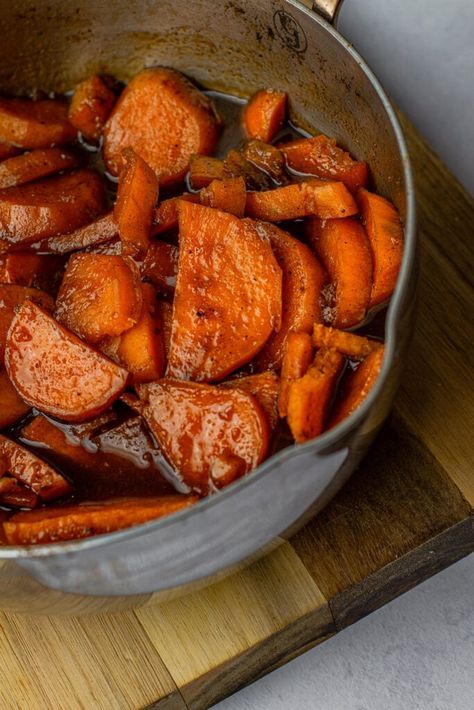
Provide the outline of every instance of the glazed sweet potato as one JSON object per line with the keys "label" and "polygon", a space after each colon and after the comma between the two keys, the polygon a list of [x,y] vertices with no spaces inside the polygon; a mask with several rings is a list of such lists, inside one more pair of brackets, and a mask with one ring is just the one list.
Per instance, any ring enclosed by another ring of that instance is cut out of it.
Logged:
{"label": "glazed sweet potato", "polygon": [[242,377],[237,377],[220,384],[220,386],[229,389],[236,389],[253,395],[259,403],[267,416],[268,422],[272,431],[275,429],[278,421],[278,399],[280,388],[280,379],[274,372],[269,371]]}
{"label": "glazed sweet potato", "polygon": [[158,318],[162,325],[166,358],[167,360],[169,359],[171,336],[173,320],[173,307],[171,303],[163,300],[158,300],[156,305]]}
{"label": "glazed sweet potato", "polygon": [[51,238],[41,243],[41,251],[49,252],[57,254],[65,254],[81,250],[108,242],[114,239],[118,236],[118,228],[113,216],[113,212],[109,212],[90,223],[67,234],[62,234]]}
{"label": "glazed sweet potato", "polygon": [[98,504],[86,503],[76,505],[52,507],[29,512],[19,512],[2,524],[9,544],[40,544],[78,539],[111,532],[166,516],[197,503],[197,496],[174,495],[155,498],[127,498],[112,500]]}
{"label": "glazed sweet potato", "polygon": [[84,169],[69,174],[53,177],[0,191],[0,230],[2,237],[15,244],[25,244],[72,231],[90,222],[103,210],[105,197],[103,184],[100,177],[95,171]]}
{"label": "glazed sweet potato", "polygon": [[154,213],[154,209],[158,196],[158,181],[154,172],[147,164],[133,149],[127,148],[122,153],[122,168],[120,174],[116,203],[114,209],[114,218],[117,223],[119,234],[123,244],[123,253],[141,257],[146,254],[150,241],[150,234]]}
{"label": "glazed sweet potato", "polygon": [[69,260],[58,295],[56,305],[56,316],[59,322],[91,344],[95,344],[107,336],[118,336],[136,324],[140,316],[142,305],[142,296],[139,271],[134,262],[128,257],[93,254],[74,254]]}
{"label": "glazed sweet potato", "polygon": [[255,224],[216,210],[183,201],[180,205],[180,249],[178,275],[173,308],[173,320],[168,367],[168,374],[173,377],[206,381],[219,380],[251,360],[267,341],[272,331],[279,329],[281,318],[281,271],[273,255],[269,242],[260,236]]}
{"label": "glazed sweet potato", "polygon": [[291,382],[288,389],[287,416],[287,421],[296,443],[303,443],[314,438],[323,432],[336,385],[344,365],[344,357],[335,350],[321,348],[317,353],[312,365],[304,376]]}
{"label": "glazed sweet potato", "polygon": [[285,161],[283,153],[279,149],[272,145],[259,140],[251,140],[246,143],[242,149],[242,155],[259,169],[263,171],[270,176],[275,183],[283,183],[286,179],[284,168]]}
{"label": "glazed sweet potato", "polygon": [[251,138],[260,140],[268,143],[272,141],[281,128],[285,119],[287,98],[286,93],[272,89],[263,89],[253,95],[244,109],[243,116],[243,122],[246,133]]}
{"label": "glazed sweet potato", "polygon": [[51,466],[17,443],[5,437],[0,434],[0,455],[7,472],[23,484],[33,490],[42,500],[47,501],[62,497],[70,493],[71,487],[64,477]]}
{"label": "glazed sweet potato", "polygon": [[278,409],[280,417],[284,417],[287,415],[288,395],[290,383],[304,376],[306,373],[313,359],[314,350],[311,335],[305,332],[290,332],[287,337],[285,351],[282,363],[280,387],[278,405]]}
{"label": "glazed sweet potato", "polygon": [[167,292],[174,291],[178,269],[179,250],[177,246],[169,244],[165,242],[158,241],[151,244],[141,268],[142,277],[149,280],[159,289]]}
{"label": "glazed sweet potato", "polygon": [[334,349],[353,359],[363,359],[372,352],[384,346],[380,341],[372,339],[352,333],[346,332],[319,324],[315,324],[313,331],[313,343],[318,348],[329,348]]}
{"label": "glazed sweet potato", "polygon": [[321,178],[343,182],[351,192],[356,192],[358,188],[363,187],[367,184],[368,174],[367,163],[363,161],[357,161],[352,158],[349,153],[338,147],[334,139],[330,139],[323,135],[300,139],[277,146],[285,156],[288,167],[300,173],[315,175]]}
{"label": "glazed sweet potato", "polygon": [[384,348],[380,347],[367,355],[367,356],[358,366],[356,370],[350,370],[343,379],[339,395],[332,413],[329,424],[329,428],[334,427],[358,408],[372,388],[380,372],[384,354]]}
{"label": "glazed sweet potato", "polygon": [[0,371],[0,430],[11,426],[21,419],[28,412],[30,408],[19,396],[5,371]]}
{"label": "glazed sweet potato", "polygon": [[224,169],[226,177],[243,177],[245,181],[247,190],[268,190],[275,187],[274,179],[265,171],[261,169],[244,155],[242,151],[231,149],[228,153],[224,161]]}
{"label": "glazed sweet potato", "polygon": [[162,201],[155,210],[151,230],[152,236],[157,236],[169,231],[178,227],[179,213],[179,207],[180,201],[187,201],[199,204],[200,198],[199,194],[185,193],[179,196],[167,199]]}
{"label": "glazed sweet potato", "polygon": [[66,421],[84,421],[105,411],[124,389],[128,380],[128,373],[97,352],[63,327],[42,309],[30,301],[25,301],[16,313],[8,333],[5,355],[5,366],[11,380],[22,399],[28,404],[50,415]]}
{"label": "glazed sweet potato", "polygon": [[2,161],[9,158],[19,154],[21,151],[21,149],[9,143],[0,140],[0,161]]}
{"label": "glazed sweet potato", "polygon": [[207,206],[212,207],[239,217],[244,217],[246,202],[246,187],[244,179],[239,177],[221,180],[214,180],[206,187],[201,190],[200,195],[200,203]]}
{"label": "glazed sweet potato", "polygon": [[0,140],[25,149],[37,149],[46,148],[71,142],[76,138],[76,131],[68,119],[68,103],[61,99],[51,99],[39,100],[2,98],[0,100]]}
{"label": "glazed sweet potato", "polygon": [[403,255],[403,230],[398,213],[392,204],[387,200],[362,188],[357,194],[357,199],[362,219],[371,246],[373,263],[373,284],[369,307],[377,306],[387,300],[391,295],[395,287]]}
{"label": "glazed sweet potato", "polygon": [[39,501],[39,497],[31,490],[19,484],[17,480],[9,476],[0,477],[0,505],[12,508],[32,508],[36,507]]}
{"label": "glazed sweet potato", "polygon": [[98,75],[94,75],[76,85],[69,109],[69,120],[76,130],[81,132],[87,139],[97,141],[101,135],[106,121],[115,103],[116,99],[114,92],[110,89],[106,82]]}
{"label": "glazed sweet potato", "polygon": [[140,387],[139,393],[143,403],[142,414],[168,461],[182,476],[185,482],[194,489],[204,493],[211,487],[229,483],[233,475],[237,477],[256,467],[263,459],[267,451],[269,438],[269,427],[266,416],[257,401],[253,396],[238,390],[225,390],[218,387],[170,379],[165,379]]}
{"label": "glazed sweet potato", "polygon": [[342,182],[327,182],[315,180],[310,180],[262,192],[251,192],[247,193],[246,212],[248,216],[262,220],[273,222],[295,219],[308,216],[316,216],[322,219],[347,217],[357,213],[357,206],[351,194]]}
{"label": "glazed sweet potato", "polygon": [[223,161],[217,158],[203,155],[191,155],[189,163],[189,172],[188,177],[191,188],[197,190],[207,186],[214,180],[223,180],[226,176],[224,165]]}
{"label": "glazed sweet potato", "polygon": [[19,156],[9,158],[0,163],[0,189],[8,188],[23,184],[65,170],[69,170],[78,166],[79,162],[79,157],[75,154],[60,148],[47,148],[32,151]]}
{"label": "glazed sweet potato", "polygon": [[137,152],[157,175],[160,187],[175,185],[183,180],[188,169],[191,155],[212,153],[217,141],[219,130],[219,123],[211,101],[180,73],[166,68],[155,68],[145,70],[135,75],[121,95],[105,126],[103,152],[105,162],[110,173],[119,175],[122,163],[121,150],[129,146]]}
{"label": "glazed sweet potato", "polygon": [[330,287],[325,289],[326,301],[323,311],[325,322],[337,328],[350,328],[362,322],[366,314],[370,300],[372,285],[372,259],[370,247],[366,234],[360,224],[352,218],[322,221],[316,218],[308,221],[306,226],[308,239],[316,254],[329,275]]}
{"label": "glazed sweet potato", "polygon": [[282,318],[280,330],[272,334],[256,358],[255,363],[259,370],[278,369],[282,362],[288,335],[291,331],[297,331],[311,333],[315,322],[322,322],[322,314],[320,302],[321,291],[327,279],[327,275],[309,248],[304,244],[277,227],[268,223],[256,223],[256,229],[269,240],[275,256],[283,274],[282,295]]}
{"label": "glazed sweet potato", "polygon": [[12,284],[0,284],[0,368],[3,366],[6,342],[8,330],[15,315],[15,311],[25,300],[29,299],[42,306],[43,308],[51,310],[54,308],[54,301],[49,295],[37,289],[30,288]]}
{"label": "glazed sweet potato", "polygon": [[54,255],[37,254],[33,252],[19,251],[5,254],[4,256],[0,256],[0,284],[15,284],[21,286],[31,287],[45,291],[53,296],[56,293],[62,273],[64,262],[62,257]]}

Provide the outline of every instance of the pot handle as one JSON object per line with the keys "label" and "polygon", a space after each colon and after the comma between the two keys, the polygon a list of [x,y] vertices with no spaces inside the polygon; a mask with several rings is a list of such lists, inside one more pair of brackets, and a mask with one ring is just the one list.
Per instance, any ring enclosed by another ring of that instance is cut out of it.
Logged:
{"label": "pot handle", "polygon": [[343,0],[300,0],[301,3],[321,16],[332,24],[336,26],[339,11],[342,5]]}

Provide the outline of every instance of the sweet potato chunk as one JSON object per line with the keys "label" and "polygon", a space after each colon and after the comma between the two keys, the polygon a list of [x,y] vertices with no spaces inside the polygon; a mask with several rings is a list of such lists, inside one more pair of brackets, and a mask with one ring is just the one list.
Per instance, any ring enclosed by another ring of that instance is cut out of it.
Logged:
{"label": "sweet potato chunk", "polygon": [[2,161],[9,158],[19,154],[22,151],[18,147],[6,142],[0,141],[0,161]]}
{"label": "sweet potato chunk", "polygon": [[242,155],[259,169],[268,174],[274,182],[279,183],[284,182],[286,178],[284,170],[284,166],[285,162],[283,153],[276,147],[258,140],[251,140],[246,143],[242,149]]}
{"label": "sweet potato chunk", "polygon": [[188,180],[191,188],[197,190],[207,186],[214,180],[223,180],[226,176],[223,161],[217,158],[201,155],[190,155]]}
{"label": "sweet potato chunk", "polygon": [[191,155],[212,153],[218,137],[219,124],[211,101],[180,73],[166,68],[155,68],[142,71],[134,76],[121,95],[105,126],[103,153],[108,170],[114,175],[119,175],[122,162],[121,151],[127,147],[133,148],[157,175],[160,187],[174,185],[183,180],[188,169]]}
{"label": "sweet potato chunk", "polygon": [[349,333],[319,324],[315,324],[313,331],[313,343],[318,348],[329,348],[334,349],[353,359],[363,359],[372,352],[384,346],[380,341],[361,336],[354,333]]}
{"label": "sweet potato chunk", "polygon": [[200,198],[199,194],[184,193],[183,195],[167,199],[162,201],[155,210],[153,220],[151,231],[152,236],[157,236],[178,227],[179,214],[178,210],[180,202],[183,200],[199,204]]}
{"label": "sweet potato chunk", "polygon": [[0,455],[3,461],[3,466],[9,474],[26,486],[30,488],[43,500],[48,501],[67,495],[71,491],[71,486],[59,472],[26,449],[18,444],[0,435]]}
{"label": "sweet potato chunk", "polygon": [[206,187],[201,190],[200,195],[200,203],[234,215],[238,217],[243,217],[246,203],[246,188],[244,179],[240,177],[221,180],[214,180]]}
{"label": "sweet potato chunk", "polygon": [[216,210],[183,201],[180,206],[180,249],[178,275],[173,308],[173,320],[168,367],[168,374],[173,377],[206,381],[218,380],[251,360],[262,347],[274,329],[280,328],[281,310],[281,271],[273,255],[269,242],[260,235],[255,224]]}
{"label": "sweet potato chunk", "polygon": [[280,379],[274,372],[268,371],[262,373],[241,377],[237,377],[222,383],[218,386],[228,389],[237,389],[241,391],[246,392],[254,396],[261,406],[267,417],[271,430],[274,430],[278,421],[278,398],[280,387]]}
{"label": "sweet potato chunk", "polygon": [[118,336],[136,324],[140,316],[142,303],[139,272],[133,261],[128,257],[93,254],[75,254],[69,260],[58,295],[56,306],[56,318],[69,329],[91,344],[95,344],[107,336]]}
{"label": "sweet potato chunk", "polygon": [[359,407],[373,386],[380,372],[384,354],[384,347],[379,347],[378,349],[371,352],[367,356],[359,365],[356,370],[352,370],[347,373],[343,379],[339,396],[337,400],[329,422],[329,428],[334,427]]}
{"label": "sweet potato chunk", "polygon": [[265,89],[259,91],[252,96],[244,109],[243,116],[244,127],[248,136],[268,143],[272,141],[281,128],[285,119],[287,97],[285,93],[271,89]]}
{"label": "sweet potato chunk", "polygon": [[142,414],[168,461],[180,473],[187,484],[204,493],[212,486],[219,486],[221,474],[225,473],[226,484],[230,478],[229,466],[236,476],[250,471],[262,461],[268,448],[269,428],[265,414],[253,396],[238,390],[225,390],[218,387],[169,379],[162,380],[143,386],[138,390],[143,403]]}
{"label": "sweet potato chunk", "polygon": [[18,156],[7,159],[0,163],[0,189],[8,188],[23,184],[52,174],[58,172],[76,167],[79,163],[78,156],[70,152],[60,148],[48,148],[46,149],[40,149]]}
{"label": "sweet potato chunk", "polygon": [[334,350],[323,348],[317,352],[315,360],[304,376],[290,383],[288,391],[287,414],[287,421],[296,442],[301,443],[308,441],[321,434],[324,430],[329,408],[337,381],[341,373],[344,363],[344,358],[341,354]]}
{"label": "sweet potato chunk", "polygon": [[151,244],[141,268],[142,277],[148,279],[158,288],[165,291],[173,291],[176,285],[176,278],[178,270],[178,266],[179,250],[177,246],[158,241]]}
{"label": "sweet potato chunk", "polygon": [[5,254],[4,256],[0,256],[0,284],[15,284],[21,286],[31,287],[42,290],[54,295],[57,291],[64,263],[62,256],[38,254],[33,252],[19,251]]}
{"label": "sweet potato chunk", "polygon": [[277,227],[268,223],[257,223],[256,228],[262,235],[266,235],[270,242],[275,256],[283,274],[282,297],[282,319],[280,331],[272,334],[255,360],[255,364],[260,370],[277,369],[281,366],[289,332],[296,331],[311,333],[315,322],[322,322],[322,315],[320,301],[320,294],[327,277],[319,262],[307,246]]}
{"label": "sweet potato chunk", "polygon": [[13,319],[8,335],[5,354],[5,364],[9,377],[23,400],[28,404],[50,415],[66,421],[84,421],[105,411],[121,393],[127,384],[128,376],[127,372],[98,353],[64,328],[43,310],[30,301],[25,301]]}
{"label": "sweet potato chunk", "polygon": [[357,213],[357,206],[352,196],[342,182],[327,182],[315,180],[311,180],[261,192],[248,192],[246,203],[246,214],[251,217],[272,222],[295,219],[308,216],[316,216],[322,219],[347,217]]}
{"label": "sweet potato chunk", "polygon": [[89,247],[102,244],[114,239],[118,236],[118,228],[113,216],[113,212],[109,212],[90,223],[67,234],[63,234],[56,236],[44,241],[41,245],[41,250],[47,252],[58,254],[64,254],[85,249]]}
{"label": "sweet potato chunk", "polygon": [[123,253],[142,257],[148,249],[155,204],[158,197],[158,181],[156,175],[143,159],[131,149],[125,149],[122,154],[122,164],[117,195],[117,199],[114,209],[114,217],[117,223],[120,237],[123,243]]}
{"label": "sweet potato chunk", "polygon": [[25,149],[34,149],[49,148],[56,144],[62,144],[74,141],[77,132],[68,119],[68,103],[61,99],[50,99],[33,101],[29,99],[5,98],[0,98],[0,140]]}
{"label": "sweet potato chunk", "polygon": [[84,169],[69,174],[53,177],[0,191],[0,231],[5,239],[14,244],[19,243],[24,244],[73,231],[94,219],[102,211],[104,204],[104,190],[102,180],[95,171]]}
{"label": "sweet potato chunk", "polygon": [[110,89],[106,82],[98,75],[94,75],[76,85],[69,109],[69,119],[72,125],[88,139],[97,141],[101,135],[106,121],[115,103],[116,99],[114,92]]}
{"label": "sweet potato chunk", "polygon": [[162,325],[166,358],[167,360],[169,359],[171,336],[173,317],[173,307],[171,303],[161,300],[157,300],[157,316]]}
{"label": "sweet potato chunk", "polygon": [[226,177],[243,177],[245,181],[247,190],[269,190],[274,188],[275,184],[274,180],[267,171],[262,170],[253,162],[244,155],[244,151],[240,151],[233,149],[228,152],[224,162],[224,171]]}
{"label": "sweet potato chunk", "polygon": [[365,317],[370,299],[372,284],[372,259],[369,242],[363,229],[359,223],[351,218],[321,221],[315,218],[307,222],[307,233],[310,243],[319,259],[329,275],[330,284],[323,292],[326,302],[323,310],[325,322],[337,328],[349,328],[361,322]]}
{"label": "sweet potato chunk", "polygon": [[171,514],[194,504],[198,500],[196,496],[169,495],[155,498],[125,498],[107,501],[99,504],[85,503],[75,505],[44,508],[34,511],[16,513],[3,524],[6,537],[9,544],[41,544],[78,539],[111,532],[150,521]]}
{"label": "sweet potato chunk", "polygon": [[11,426],[21,419],[28,412],[30,408],[19,396],[5,371],[0,371],[0,429]]}
{"label": "sweet potato chunk", "polygon": [[0,284],[0,369],[3,365],[6,342],[8,330],[15,314],[15,309],[29,298],[44,308],[52,310],[54,307],[54,301],[49,295],[39,290],[11,284]]}
{"label": "sweet potato chunk", "polygon": [[301,139],[277,146],[285,156],[288,167],[298,172],[315,175],[321,178],[343,182],[351,192],[356,192],[358,188],[366,185],[368,177],[367,165],[365,161],[357,161],[352,158],[349,153],[338,147],[334,139],[330,139],[323,135],[311,138]]}
{"label": "sweet potato chunk", "polygon": [[280,417],[285,417],[287,413],[289,387],[292,382],[301,378],[305,375],[312,361],[314,351],[311,336],[305,332],[290,332],[287,337],[285,351],[282,363],[281,372],[281,377],[278,407]]}
{"label": "sweet potato chunk", "polygon": [[387,199],[361,188],[356,196],[360,208],[362,220],[369,240],[372,252],[373,266],[373,283],[369,309],[387,300],[391,295],[395,287],[403,255],[403,231],[398,213],[393,205]]}
{"label": "sweet potato chunk", "polygon": [[0,505],[12,508],[34,508],[38,503],[39,498],[33,491],[18,483],[16,479],[9,476],[0,477]]}

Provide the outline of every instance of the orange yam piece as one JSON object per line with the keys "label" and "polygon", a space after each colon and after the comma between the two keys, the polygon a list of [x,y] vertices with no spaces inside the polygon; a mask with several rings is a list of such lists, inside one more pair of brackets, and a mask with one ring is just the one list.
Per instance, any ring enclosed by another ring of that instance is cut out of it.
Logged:
{"label": "orange yam piece", "polygon": [[0,140],[0,161],[1,161],[19,154],[21,151],[21,149],[11,144],[4,142]]}
{"label": "orange yam piece", "polygon": [[205,381],[219,380],[251,360],[267,341],[273,330],[280,328],[281,312],[281,271],[274,257],[268,240],[261,237],[255,224],[220,211],[182,201],[180,208],[180,248],[178,273],[173,308],[173,320],[168,367],[168,376]]}
{"label": "orange yam piece", "polygon": [[296,443],[303,443],[312,439],[321,434],[324,430],[329,408],[333,397],[336,385],[344,364],[344,358],[341,354],[334,350],[323,348],[317,352],[315,360],[304,376],[290,383],[288,391],[287,414],[287,421]]}
{"label": "orange yam piece", "polygon": [[274,181],[270,175],[244,156],[243,152],[233,149],[228,152],[224,162],[224,168],[226,177],[243,177],[245,181],[248,190],[268,190],[274,188]]}
{"label": "orange yam piece", "polygon": [[84,169],[69,174],[52,177],[36,182],[0,190],[0,230],[2,237],[13,243],[25,244],[75,230],[94,219],[103,209],[105,196],[102,180],[95,171]]}
{"label": "orange yam piece", "polygon": [[176,185],[183,180],[188,170],[191,154],[212,154],[218,138],[219,124],[212,102],[185,77],[176,71],[165,68],[155,68],[142,71],[134,76],[119,98],[105,126],[103,152],[105,162],[110,174],[119,175],[122,163],[121,151],[127,147],[133,148],[157,175],[160,187]]}
{"label": "orange yam piece", "polygon": [[19,251],[5,254],[4,256],[0,256],[0,283],[7,284],[15,284],[21,286],[32,287],[43,290],[51,294],[55,294],[57,290],[58,282],[62,275],[62,270],[64,263],[61,256],[49,255],[41,255],[33,252]]}
{"label": "orange yam piece", "polygon": [[278,146],[286,158],[288,167],[298,172],[315,175],[321,178],[343,182],[351,192],[356,192],[358,188],[363,187],[367,184],[368,176],[367,162],[363,161],[357,161],[352,158],[349,153],[338,147],[334,139],[330,139],[323,135],[315,137],[295,140]]}
{"label": "orange yam piece", "polygon": [[19,185],[65,170],[71,169],[77,167],[79,161],[77,156],[72,153],[59,148],[47,148],[45,149],[40,149],[18,156],[9,158],[0,163],[0,189],[3,189]]}
{"label": "orange yam piece", "polygon": [[347,217],[357,213],[358,208],[351,194],[342,182],[328,182],[312,180],[260,192],[251,192],[247,193],[246,212],[248,216],[262,220],[273,222],[295,219],[308,216],[316,216],[322,219]]}
{"label": "orange yam piece", "polygon": [[162,201],[155,210],[153,220],[151,232],[152,236],[157,236],[178,227],[179,213],[179,207],[180,201],[186,201],[195,203],[199,203],[200,199],[199,194],[185,193],[177,197],[170,198]]}
{"label": "orange yam piece", "polygon": [[69,120],[76,130],[81,132],[87,138],[93,140],[98,140],[102,133],[106,121],[115,103],[116,99],[114,92],[109,88],[104,80],[99,75],[94,75],[76,85],[69,109]]}
{"label": "orange yam piece", "polygon": [[0,371],[0,429],[11,426],[21,419],[28,412],[30,408],[19,396],[5,371]]}
{"label": "orange yam piece", "polygon": [[158,197],[158,181],[156,175],[140,156],[131,149],[125,149],[122,154],[122,168],[119,181],[116,203],[114,209],[114,217],[117,223],[120,237],[122,241],[124,254],[143,256],[148,249],[155,204]]}
{"label": "orange yam piece", "polygon": [[352,218],[321,221],[317,219],[309,220],[307,224],[307,234],[311,245],[329,275],[330,285],[326,307],[324,311],[325,319],[335,328],[349,328],[358,324],[364,319],[369,304],[372,286],[372,259],[370,247],[366,234],[360,224]]}
{"label": "orange yam piece", "polygon": [[369,309],[384,302],[391,296],[396,284],[403,255],[403,230],[398,212],[388,200],[361,188],[357,194],[357,199],[362,219],[371,247],[373,263],[373,283]]}
{"label": "orange yam piece", "polygon": [[309,247],[274,225],[259,223],[255,226],[258,231],[269,239],[274,254],[283,274],[282,297],[282,318],[280,330],[272,334],[261,351],[256,357],[255,364],[260,370],[277,369],[281,366],[289,333],[295,331],[311,333],[315,322],[322,322],[322,314],[320,302],[320,293],[328,277]]}
{"label": "orange yam piece", "polygon": [[223,180],[214,180],[206,187],[201,190],[200,195],[200,203],[234,215],[240,218],[244,216],[246,201],[246,189],[245,180],[241,177],[236,177]]}
{"label": "orange yam piece", "polygon": [[90,223],[67,234],[62,234],[51,238],[41,243],[40,247],[42,251],[58,254],[66,254],[74,251],[78,251],[110,241],[118,236],[118,228],[111,211]]}
{"label": "orange yam piece", "polygon": [[142,277],[148,279],[158,288],[165,291],[173,291],[176,285],[176,278],[178,270],[179,247],[164,242],[159,241],[151,244],[141,268]]}
{"label": "orange yam piece", "polygon": [[13,477],[6,477],[0,478],[0,505],[12,508],[34,508],[38,503],[38,496],[31,490],[21,485]]}
{"label": "orange yam piece", "polygon": [[236,389],[245,392],[254,396],[261,406],[267,416],[271,431],[274,430],[278,421],[278,399],[280,387],[280,379],[274,372],[268,371],[262,373],[236,378],[220,384],[219,386],[228,389]]}
{"label": "orange yam piece", "polygon": [[192,155],[190,158],[188,179],[192,189],[198,190],[208,185],[214,180],[221,180],[226,177],[224,165],[223,161],[217,158],[203,155]]}
{"label": "orange yam piece", "polygon": [[284,167],[285,163],[283,154],[279,149],[272,145],[258,140],[251,140],[245,144],[242,150],[242,155],[259,169],[267,173],[275,182],[282,183],[285,179]]}
{"label": "orange yam piece", "polygon": [[287,338],[285,352],[282,363],[280,388],[278,406],[279,416],[284,418],[287,414],[288,398],[289,389],[291,382],[297,380],[305,375],[313,359],[314,350],[311,337],[308,333],[302,332],[290,332]]}
{"label": "orange yam piece", "polygon": [[128,372],[104,357],[67,330],[43,310],[30,301],[26,301],[19,309],[12,322],[8,335],[5,354],[5,365],[9,376],[20,396],[26,403],[50,415],[66,421],[81,422],[98,415],[106,410],[125,388],[128,380]]}
{"label": "orange yam piece", "polygon": [[49,295],[37,289],[11,284],[0,284],[0,368],[3,366],[7,335],[10,326],[15,314],[15,310],[26,300],[30,299],[44,308],[51,310],[54,308],[54,301]]}
{"label": "orange yam piece", "polygon": [[140,316],[142,305],[142,294],[140,286],[140,275],[134,262],[128,257],[98,254],[75,254],[69,260],[58,295],[56,305],[56,316],[59,322],[91,344],[95,344],[107,336],[118,336],[136,324]]}
{"label": "orange yam piece", "polygon": [[260,140],[268,143],[272,141],[283,125],[286,113],[286,104],[287,98],[286,93],[270,89],[263,89],[253,95],[244,109],[243,116],[243,122],[246,133],[251,138]]}
{"label": "orange yam piece", "polygon": [[318,348],[331,348],[351,358],[358,359],[362,359],[375,350],[383,348],[383,344],[379,341],[355,334],[339,330],[319,324],[315,324],[313,331],[313,344]]}
{"label": "orange yam piece", "polygon": [[204,493],[214,486],[219,486],[223,476],[226,484],[234,477],[244,474],[257,466],[265,458],[269,440],[269,428],[266,416],[254,397],[237,389],[227,390],[212,386],[170,379],[164,379],[157,382],[142,386],[138,392],[143,403],[142,414],[168,461],[181,475],[184,481],[193,488]]}
{"label": "orange yam piece", "polygon": [[0,435],[0,456],[7,472],[23,484],[33,490],[43,500],[47,501],[67,495],[71,490],[71,486],[59,472],[26,449],[5,437]]}
{"label": "orange yam piece", "polygon": [[111,532],[147,522],[173,513],[193,505],[199,499],[195,496],[169,495],[168,496],[144,498],[119,498],[114,500],[104,501],[99,504],[83,503],[77,505],[42,508],[35,511],[19,512],[3,523],[4,530],[8,543],[12,545],[41,544],[78,539]]}
{"label": "orange yam piece", "polygon": [[158,300],[156,305],[157,309],[157,316],[162,326],[166,358],[168,360],[169,356],[173,318],[173,307],[171,303],[162,300]]}
{"label": "orange yam piece", "polygon": [[381,347],[376,350],[372,351],[359,365],[356,370],[350,371],[343,379],[339,396],[332,413],[329,424],[329,428],[334,427],[357,409],[364,400],[372,388],[379,375],[381,368],[385,349]]}
{"label": "orange yam piece", "polygon": [[13,144],[24,149],[34,149],[49,148],[57,144],[63,144],[71,142],[76,138],[76,131],[68,119],[68,102],[62,99],[50,99],[36,100],[12,98],[0,98],[0,141]]}

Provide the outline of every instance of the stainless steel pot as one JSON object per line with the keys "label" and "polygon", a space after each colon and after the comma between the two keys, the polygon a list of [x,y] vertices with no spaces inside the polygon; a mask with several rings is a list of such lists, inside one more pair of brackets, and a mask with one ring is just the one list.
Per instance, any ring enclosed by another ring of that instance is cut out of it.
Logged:
{"label": "stainless steel pot", "polygon": [[0,607],[30,613],[80,612],[122,608],[157,600],[215,578],[217,574],[251,558],[284,537],[321,509],[344,483],[361,458],[391,406],[413,319],[416,278],[414,193],[408,156],[401,130],[386,95],[362,59],[326,19],[333,20],[339,0],[317,0],[314,11],[310,0],[194,0],[193,4],[176,0],[92,1],[22,0],[0,5],[0,92],[65,91],[94,71],[107,72],[125,81],[143,66],[166,65],[177,68],[209,88],[247,97],[261,86],[277,87],[290,93],[292,118],[298,125],[334,136],[356,156],[369,161],[376,190],[390,198],[401,212],[405,227],[405,248],[402,268],[386,321],[386,355],[379,380],[362,406],[337,428],[304,445],[287,448],[223,492],[173,516],[118,532],[77,542],[24,548],[0,548]]}

